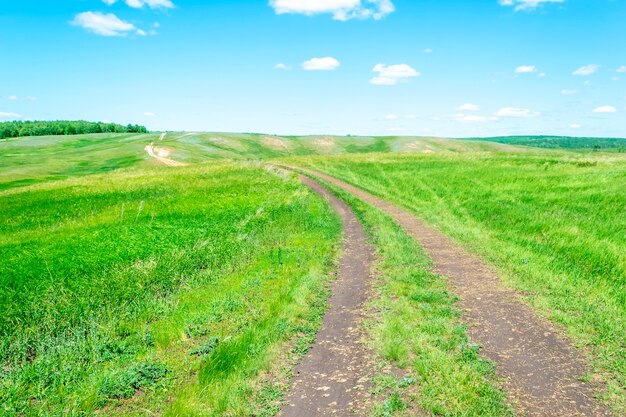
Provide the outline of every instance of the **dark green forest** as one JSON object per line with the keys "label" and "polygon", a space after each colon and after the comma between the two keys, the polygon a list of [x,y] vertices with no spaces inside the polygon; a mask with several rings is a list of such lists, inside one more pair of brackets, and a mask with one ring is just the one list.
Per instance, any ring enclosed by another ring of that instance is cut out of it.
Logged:
{"label": "dark green forest", "polygon": [[506,136],[504,137],[474,138],[466,138],[472,140],[480,140],[513,145],[518,145],[552,149],[560,148],[567,149],[588,149],[592,150],[611,149],[622,151],[626,148],[626,138],[611,138],[589,137],[532,136]]}
{"label": "dark green forest", "polygon": [[120,124],[82,121],[11,121],[9,122],[0,122],[0,139],[30,136],[67,135],[102,133],[147,133],[148,131],[144,126],[129,124],[125,126]]}

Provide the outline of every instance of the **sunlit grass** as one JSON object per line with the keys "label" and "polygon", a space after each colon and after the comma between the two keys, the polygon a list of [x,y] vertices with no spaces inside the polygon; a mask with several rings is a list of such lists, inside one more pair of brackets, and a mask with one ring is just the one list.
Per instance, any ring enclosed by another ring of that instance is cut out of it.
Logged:
{"label": "sunlit grass", "polygon": [[592,378],[607,381],[608,389],[602,396],[617,412],[624,412],[626,403],[626,270],[626,159],[618,155],[524,154],[485,153],[458,155],[370,155],[299,159],[291,162],[313,166],[352,183],[408,209],[484,257],[497,266],[505,282],[520,291],[528,302],[542,314],[560,325],[583,352],[588,352],[595,374]]}
{"label": "sunlit grass", "polygon": [[146,409],[164,413],[183,402],[190,414],[229,415],[261,407],[261,388],[255,377],[273,366],[283,346],[295,337],[314,334],[325,306],[326,287],[340,232],[338,220],[324,203],[296,181],[267,172],[256,164],[220,164],[170,170],[136,170],[49,183],[0,192],[0,231],[0,358],[1,364],[0,413],[48,414],[89,413],[99,409],[100,414],[133,415]]}

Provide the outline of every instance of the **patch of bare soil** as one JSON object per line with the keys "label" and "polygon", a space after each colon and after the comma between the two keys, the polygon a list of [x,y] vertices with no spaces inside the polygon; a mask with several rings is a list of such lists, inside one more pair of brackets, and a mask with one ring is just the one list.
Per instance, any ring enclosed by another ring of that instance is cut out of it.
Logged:
{"label": "patch of bare soil", "polygon": [[262,143],[263,145],[272,149],[282,151],[289,150],[289,146],[287,145],[286,141],[280,138],[276,137],[274,137],[266,136],[262,138]]}
{"label": "patch of bare soil", "polygon": [[148,155],[164,165],[171,167],[175,167],[186,166],[186,164],[182,162],[171,159],[169,157],[171,154],[171,150],[167,148],[157,147],[152,143],[144,148]]}
{"label": "patch of bare soil", "polygon": [[413,237],[421,244],[435,264],[435,273],[447,277],[453,290],[460,298],[460,306],[463,311],[463,321],[469,325],[470,338],[481,346],[481,354],[497,364],[497,375],[503,379],[504,388],[520,415],[541,417],[610,416],[609,412],[595,400],[593,393],[596,386],[579,380],[589,370],[583,354],[575,350],[551,324],[537,316],[531,308],[521,300],[516,292],[504,286],[497,274],[480,259],[439,232],[425,225],[413,215],[358,188],[323,173],[297,168],[323,179],[374,206],[387,212]]}
{"label": "patch of bare soil", "polygon": [[361,325],[364,315],[363,309],[371,287],[371,267],[373,259],[373,251],[368,243],[362,226],[348,206],[323,187],[307,177],[301,177],[303,183],[315,192],[327,199],[340,216],[344,230],[343,253],[339,262],[338,276],[332,287],[332,295],[329,301],[330,307],[324,318],[322,327],[312,348],[295,370],[292,388],[286,397],[286,405],[281,409],[280,417],[345,416],[363,416],[367,414],[371,399],[369,377],[372,368],[366,346],[361,341],[363,335]]}

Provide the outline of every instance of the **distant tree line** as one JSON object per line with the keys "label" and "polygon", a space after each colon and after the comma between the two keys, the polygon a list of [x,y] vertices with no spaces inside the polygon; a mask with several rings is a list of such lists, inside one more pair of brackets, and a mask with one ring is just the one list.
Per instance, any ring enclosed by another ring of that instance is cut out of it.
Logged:
{"label": "distant tree line", "polygon": [[626,148],[626,138],[579,137],[540,136],[539,136],[507,136],[503,137],[477,138],[471,138],[471,140],[482,140],[507,144],[529,146],[543,148],[587,149],[596,151],[610,149],[620,150]]}
{"label": "distant tree line", "polygon": [[0,122],[0,139],[29,136],[67,135],[101,133],[147,133],[148,131],[144,126],[129,124],[125,126],[119,124],[111,123],[80,121],[12,121],[8,122]]}

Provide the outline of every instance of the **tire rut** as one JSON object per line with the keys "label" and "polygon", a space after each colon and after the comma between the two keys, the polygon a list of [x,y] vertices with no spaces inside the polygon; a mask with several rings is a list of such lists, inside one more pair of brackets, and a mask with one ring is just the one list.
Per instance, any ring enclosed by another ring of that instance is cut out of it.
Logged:
{"label": "tire rut", "polygon": [[332,295],[329,301],[330,306],[324,317],[323,324],[310,351],[295,369],[291,389],[286,398],[286,403],[278,416],[291,417],[338,416],[338,417],[363,416],[367,414],[370,399],[369,378],[371,371],[367,349],[361,342],[362,335],[361,326],[364,305],[368,298],[371,286],[371,267],[374,257],[372,248],[368,243],[362,226],[350,208],[318,183],[307,177],[301,176],[301,181],[313,191],[326,199],[341,218],[344,232],[342,256],[339,261],[338,277],[332,286]]}
{"label": "tire rut", "polygon": [[498,275],[481,260],[439,232],[427,226],[412,214],[347,183],[320,172],[296,167],[289,167],[322,179],[350,193],[364,201],[390,214],[405,231],[420,243],[435,265],[434,272],[447,278],[452,289],[460,298],[459,304],[462,310],[462,319],[469,327],[469,337],[480,345],[481,355],[495,362],[498,376],[503,379],[503,386],[519,415],[542,417],[610,416],[609,411],[595,400],[593,393],[595,386],[580,380],[589,369],[581,353],[572,348],[569,344],[550,323],[538,317],[532,309],[522,301],[515,291],[504,286]]}

